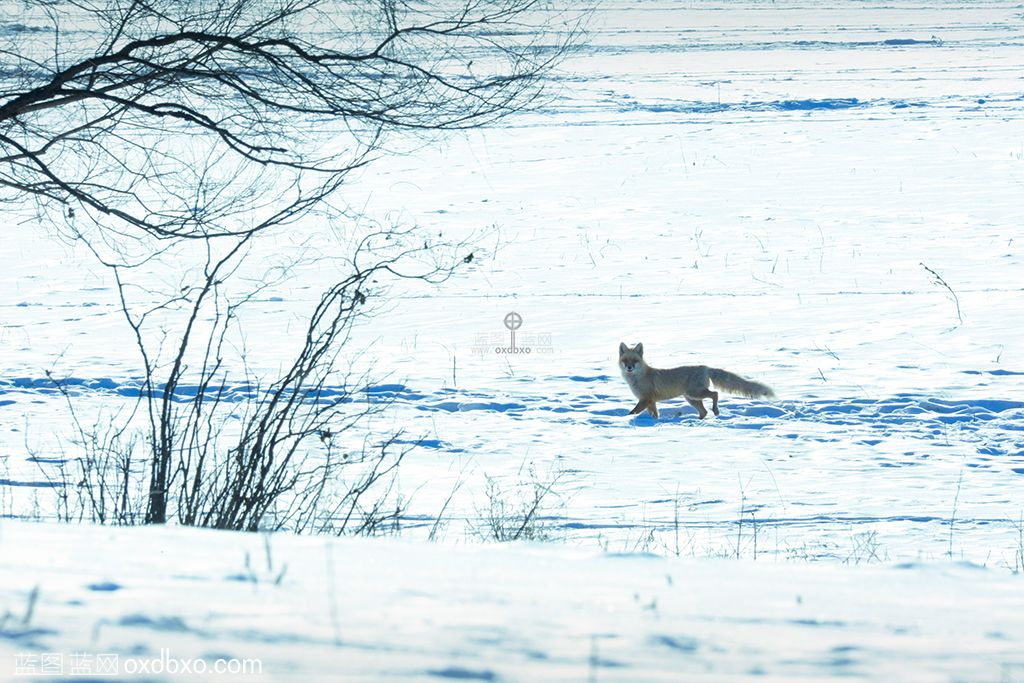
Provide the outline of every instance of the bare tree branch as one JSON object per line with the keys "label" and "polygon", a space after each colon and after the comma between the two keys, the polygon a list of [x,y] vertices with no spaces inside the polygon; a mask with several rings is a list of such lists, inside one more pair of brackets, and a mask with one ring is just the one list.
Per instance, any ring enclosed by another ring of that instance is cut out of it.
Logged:
{"label": "bare tree branch", "polygon": [[[0,7],[25,30],[9,32],[0,48],[0,201],[17,204],[33,198],[35,210],[59,224],[66,222],[81,233],[86,222],[121,235],[149,235],[159,240],[246,235],[297,216],[337,190],[347,173],[371,160],[386,136],[400,132],[421,133],[483,126],[536,104],[544,93],[547,74],[578,37],[578,23],[545,0],[454,0],[427,6],[395,0],[354,4],[337,0],[224,0],[211,4],[165,0],[141,1],[0,0]],[[203,174],[192,173],[196,160],[206,160]]]}

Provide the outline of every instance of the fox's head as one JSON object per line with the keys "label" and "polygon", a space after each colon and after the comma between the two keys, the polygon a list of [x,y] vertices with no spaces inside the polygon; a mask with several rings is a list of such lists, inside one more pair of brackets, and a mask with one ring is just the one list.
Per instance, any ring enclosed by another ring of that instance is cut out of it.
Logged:
{"label": "fox's head", "polygon": [[619,367],[624,377],[628,378],[637,376],[644,372],[646,368],[646,364],[643,358],[643,344],[639,343],[630,349],[625,343],[620,343],[619,350]]}

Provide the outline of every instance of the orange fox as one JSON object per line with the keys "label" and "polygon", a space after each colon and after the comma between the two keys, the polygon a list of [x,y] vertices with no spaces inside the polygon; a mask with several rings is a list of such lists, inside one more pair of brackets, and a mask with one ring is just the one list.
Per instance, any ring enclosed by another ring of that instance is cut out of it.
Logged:
{"label": "orange fox", "polygon": [[646,409],[651,416],[658,418],[657,402],[683,396],[691,406],[698,410],[700,420],[708,416],[702,400],[709,397],[713,401],[712,410],[715,415],[719,415],[718,401],[719,393],[710,389],[712,384],[721,391],[731,394],[754,398],[775,396],[773,390],[765,384],[748,380],[727,371],[702,365],[677,367],[670,369],[659,369],[648,366],[643,357],[643,345],[639,342],[633,349],[620,342],[619,351],[619,367],[632,393],[640,400],[628,415],[639,414]]}

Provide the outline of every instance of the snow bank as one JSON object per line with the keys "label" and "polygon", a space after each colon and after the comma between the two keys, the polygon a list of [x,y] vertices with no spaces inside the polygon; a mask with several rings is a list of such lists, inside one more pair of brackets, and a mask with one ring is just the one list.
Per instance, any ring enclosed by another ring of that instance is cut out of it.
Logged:
{"label": "snow bank", "polygon": [[[833,564],[779,564],[726,560],[669,560],[641,554],[607,554],[555,545],[456,546],[385,539],[335,539],[219,532],[180,528],[110,528],[5,522],[0,527],[0,614],[8,613],[0,630],[0,677],[17,679],[15,666],[41,668],[44,654],[61,655],[63,668],[109,665],[115,655],[122,680],[427,681],[677,681],[821,679],[850,676],[889,681],[1024,680],[1024,589],[1019,577],[966,564],[908,564],[886,567],[845,567]],[[214,663],[258,660],[261,674],[216,675]],[[155,668],[173,663],[192,668],[190,674],[155,675]],[[32,591],[37,591],[30,620],[22,622]]]}

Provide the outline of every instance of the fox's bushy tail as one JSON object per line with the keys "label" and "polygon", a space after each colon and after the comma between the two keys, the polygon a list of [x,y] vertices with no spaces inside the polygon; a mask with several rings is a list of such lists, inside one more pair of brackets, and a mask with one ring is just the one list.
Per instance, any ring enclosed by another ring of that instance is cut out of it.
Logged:
{"label": "fox's bushy tail", "polygon": [[762,383],[749,380],[724,370],[715,368],[709,368],[709,377],[716,388],[727,393],[752,398],[775,398],[775,392],[768,386]]}

